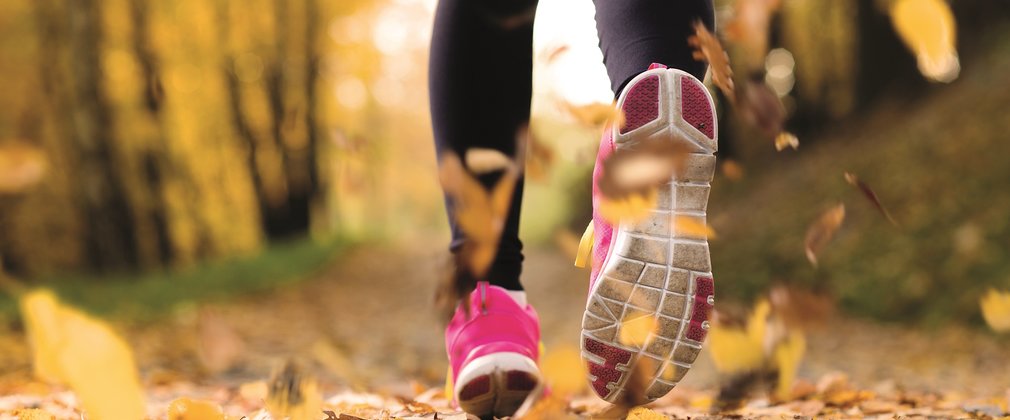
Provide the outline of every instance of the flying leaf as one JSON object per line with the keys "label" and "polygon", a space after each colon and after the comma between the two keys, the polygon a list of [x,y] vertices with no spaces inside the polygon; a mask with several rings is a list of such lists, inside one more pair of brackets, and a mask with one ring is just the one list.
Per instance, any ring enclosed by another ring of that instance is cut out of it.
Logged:
{"label": "flying leaf", "polygon": [[733,100],[735,90],[733,78],[733,74],[728,55],[717,38],[709,31],[701,21],[695,21],[694,26],[695,34],[688,38],[688,44],[694,48],[693,59],[709,63],[711,70],[712,82],[723,92],[724,96]]}
{"label": "flying leaf", "polygon": [[585,126],[593,128],[600,128],[608,126],[622,128],[625,123],[625,116],[622,110],[613,104],[601,103],[593,103],[582,105],[577,105],[564,101],[559,101],[560,108],[577,122]]}
{"label": "flying leaf", "polygon": [[554,150],[549,146],[535,136],[527,129],[526,134],[521,137],[521,141],[525,141],[523,160],[525,168],[525,175],[530,179],[536,181],[543,182],[547,181],[549,172],[556,159]]}
{"label": "flying leaf", "polygon": [[980,305],[983,316],[988,325],[994,330],[1000,332],[1005,332],[1010,331],[1010,292],[1001,292],[991,288],[980,301]]}
{"label": "flying leaf", "polygon": [[729,180],[735,182],[739,181],[743,178],[744,174],[744,170],[742,166],[734,160],[727,159],[722,162],[721,167],[722,174]]}
{"label": "flying leaf", "polygon": [[845,180],[851,185],[857,188],[891,224],[897,226],[897,224],[887,209],[882,204],[877,194],[872,190],[868,184],[861,180],[855,175],[845,171],[844,176]]}
{"label": "flying leaf", "polygon": [[675,214],[671,218],[674,229],[677,235],[682,236],[700,239],[715,239],[717,235],[715,231],[710,227],[702,217],[691,216]]}
{"label": "flying leaf", "polygon": [[18,193],[38,183],[46,174],[48,167],[48,163],[43,149],[21,142],[7,142],[0,145],[0,194]]}
{"label": "flying leaf", "polygon": [[764,326],[771,306],[759,303],[748,318],[746,326],[736,327],[729,325],[720,312],[716,312],[712,327],[707,336],[707,344],[714,365],[719,372],[732,374],[745,372],[757,369],[761,366],[764,360],[763,340],[764,336]]}
{"label": "flying leaf", "polygon": [[816,267],[818,263],[817,256],[824,247],[832,238],[843,222],[845,217],[845,205],[840,203],[822,213],[815,222],[808,227],[804,243],[807,259]]}
{"label": "flying leaf", "polygon": [[629,195],[647,195],[659,187],[666,184],[686,166],[684,164],[690,153],[686,141],[668,141],[664,139],[659,141],[644,141],[631,148],[622,150],[604,161],[597,185],[602,195],[609,198],[623,198]]}
{"label": "flying leaf", "polygon": [[799,141],[797,137],[791,133],[783,131],[778,134],[775,138],[775,147],[776,151],[781,151],[790,146],[793,150],[798,150],[799,145]]}
{"label": "flying leaf", "polygon": [[550,388],[552,393],[563,397],[577,394],[586,388],[586,368],[582,362],[579,350],[575,348],[562,346],[546,351],[541,361],[541,370]]}
{"label": "flying leaf", "polygon": [[636,222],[645,219],[650,213],[657,206],[658,194],[655,189],[642,194],[632,194],[623,198],[617,199],[611,199],[604,196],[599,202],[598,209],[601,217],[611,223],[616,224],[623,222]]}
{"label": "flying leaf", "polygon": [[169,405],[168,410],[168,420],[224,420],[225,416],[220,406],[208,401],[198,400],[194,400],[184,397],[173,400]]}
{"label": "flying leaf", "polygon": [[507,217],[518,176],[518,171],[515,165],[509,164],[495,186],[490,192],[464,168],[456,155],[452,153],[446,153],[441,160],[440,177],[444,189],[453,202],[455,221],[466,236],[465,248],[467,248],[465,266],[476,277],[483,277],[492,262],[497,249],[497,245]]}
{"label": "flying leaf", "polygon": [[313,420],[318,419],[322,409],[322,399],[315,381],[305,373],[294,362],[288,361],[281,370],[272,377],[269,384],[269,392],[266,402],[266,407],[275,418],[288,418],[292,420]]}
{"label": "flying leaf", "polygon": [[774,313],[790,328],[812,329],[826,324],[828,320],[834,312],[835,305],[834,301],[830,296],[792,287],[776,286],[771,289],[768,295]]}
{"label": "flying leaf", "polygon": [[552,63],[556,60],[561,56],[570,50],[570,46],[566,44],[557,46],[546,51],[546,63]]}
{"label": "flying leaf", "polygon": [[806,342],[802,332],[795,330],[789,333],[786,338],[773,347],[772,354],[774,364],[778,369],[778,380],[776,381],[775,396],[779,401],[787,400],[790,396],[796,376],[806,348]]}
{"label": "flying leaf", "polygon": [[468,148],[465,154],[466,167],[473,173],[479,175],[508,169],[513,163],[511,159],[502,152],[494,149],[480,148]]}
{"label": "flying leaf", "polygon": [[891,11],[892,22],[905,44],[916,56],[920,72],[930,80],[947,83],[956,79],[960,71],[960,65],[956,48],[956,22],[947,2],[942,0],[896,0],[893,5]]}
{"label": "flying leaf", "polygon": [[774,91],[765,84],[762,77],[747,79],[740,92],[736,97],[735,105],[736,109],[747,123],[757,128],[768,138],[775,138],[782,133],[786,116],[786,111],[779,98]]}
{"label": "flying leaf", "polygon": [[733,4],[733,18],[726,26],[725,34],[728,40],[741,47],[747,57],[746,62],[749,66],[754,66],[763,59],[768,50],[769,28],[772,15],[781,5],[781,0],[736,0]]}
{"label": "flying leaf", "polygon": [[115,419],[144,418],[144,398],[132,352],[128,345],[106,324],[59,302],[52,292],[45,290],[35,290],[20,297],[20,305],[33,355],[33,364],[37,376],[45,380],[66,384],[75,392],[90,417],[102,420]]}
{"label": "flying leaf", "polygon": [[652,334],[656,331],[657,321],[655,317],[648,315],[626,319],[620,324],[619,334],[619,339],[622,344],[629,346],[644,347]]}

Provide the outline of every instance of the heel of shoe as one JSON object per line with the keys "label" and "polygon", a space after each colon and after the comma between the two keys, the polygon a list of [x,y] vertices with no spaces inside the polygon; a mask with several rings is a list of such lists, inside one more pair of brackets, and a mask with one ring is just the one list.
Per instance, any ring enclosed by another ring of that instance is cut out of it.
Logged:
{"label": "heel of shoe", "polygon": [[541,377],[534,361],[525,356],[515,353],[495,353],[473,359],[460,373],[454,394],[456,400],[461,409],[471,414],[481,417],[488,416],[503,417],[513,415],[528,397],[539,388]]}

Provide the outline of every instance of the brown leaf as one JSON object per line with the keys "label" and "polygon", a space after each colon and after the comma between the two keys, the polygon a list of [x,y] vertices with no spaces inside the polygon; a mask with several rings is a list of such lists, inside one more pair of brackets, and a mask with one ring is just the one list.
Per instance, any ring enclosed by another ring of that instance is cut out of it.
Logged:
{"label": "brown leaf", "polygon": [[845,207],[842,203],[828,209],[821,214],[815,222],[808,227],[805,239],[805,252],[808,260],[816,267],[818,262],[817,255],[832,238],[843,222],[845,217]]}
{"label": "brown leaf", "polygon": [[742,90],[736,97],[735,105],[737,110],[745,121],[758,129],[768,138],[774,138],[782,133],[786,116],[786,111],[779,98],[772,89],[765,84],[762,77],[753,77],[744,84]]}
{"label": "brown leaf", "polygon": [[695,60],[707,62],[711,66],[712,81],[723,93],[726,97],[732,100],[735,91],[732,68],[731,68],[728,55],[717,38],[710,32],[701,21],[695,21],[694,26],[695,33],[688,38],[688,44],[694,48],[693,56]]}
{"label": "brown leaf", "polygon": [[555,161],[555,153],[553,149],[535,136],[530,133],[526,136],[525,159],[525,173],[529,179],[541,182],[546,182],[550,171]]}
{"label": "brown leaf", "polygon": [[750,67],[760,65],[768,50],[769,28],[772,15],[781,5],[781,0],[736,0],[733,4],[733,18],[726,26],[725,34],[728,40],[743,50],[746,55],[746,62]]}
{"label": "brown leaf", "polygon": [[560,45],[553,48],[547,51],[546,56],[546,62],[551,63],[558,59],[562,55],[570,50],[570,46],[566,44],[564,45]]}
{"label": "brown leaf", "polygon": [[606,197],[616,199],[624,198],[632,194],[646,195],[657,188],[668,183],[679,170],[684,167],[684,163],[690,152],[687,141],[664,141],[645,141],[639,144],[633,149],[623,150],[605,161],[601,170],[601,176],[597,184],[601,193]]}
{"label": "brown leaf", "polygon": [[855,175],[845,171],[844,176],[846,181],[851,185],[859,189],[863,196],[869,200],[874,206],[892,225],[897,226],[897,224],[887,209],[882,204],[878,196],[870,186]]}
{"label": "brown leaf", "polygon": [[0,145],[0,194],[8,194],[21,192],[39,183],[46,173],[48,168],[48,161],[44,152],[41,148],[22,142],[7,142]]}
{"label": "brown leaf", "polygon": [[802,328],[807,329],[817,327],[825,324],[830,316],[834,313],[834,300],[828,295],[815,293],[811,291],[783,286],[775,286],[769,293],[769,300],[776,315],[790,328]]}
{"label": "brown leaf", "polygon": [[735,182],[739,181],[743,178],[744,174],[744,169],[739,163],[734,160],[727,159],[722,162],[721,166],[722,174],[729,180]]}
{"label": "brown leaf", "polygon": [[559,101],[561,109],[573,118],[577,122],[585,126],[593,128],[602,128],[606,126],[615,126],[619,128],[624,126],[625,122],[624,112],[613,104],[599,103],[594,103],[583,105],[577,105],[564,101]]}

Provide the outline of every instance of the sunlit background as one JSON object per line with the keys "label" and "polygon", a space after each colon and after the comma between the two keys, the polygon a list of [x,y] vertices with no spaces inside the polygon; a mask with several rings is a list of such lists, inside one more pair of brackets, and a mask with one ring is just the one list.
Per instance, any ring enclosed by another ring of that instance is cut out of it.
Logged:
{"label": "sunlit background", "polygon": [[[428,114],[427,57],[436,0],[79,0],[8,0],[0,3],[0,327],[0,417],[9,413],[3,395],[34,395],[36,404],[57,404],[44,396],[67,392],[67,377],[39,374],[38,345],[28,345],[31,318],[60,305],[89,314],[125,338],[124,352],[133,352],[155,416],[181,394],[213,399],[238,415],[262,408],[263,383],[283,360],[299,359],[321,379],[323,393],[353,391],[414,396],[439,384],[445,368],[441,331],[430,298],[444,273],[449,236]],[[908,388],[982,393],[1006,388],[1007,337],[996,332],[997,301],[1010,286],[1010,166],[1006,162],[1010,93],[1010,11],[1002,0],[717,0],[717,34],[732,60],[736,90],[730,95],[706,78],[719,109],[720,149],[708,220],[719,307],[729,329],[739,327],[761,302],[789,296],[822,322],[805,332],[808,351],[798,375],[809,383],[840,369],[865,386],[890,378]],[[598,47],[592,0],[540,0],[535,27],[532,138],[521,229],[528,259],[524,279],[542,312],[547,348],[573,348],[589,273],[570,267],[590,214],[590,174],[613,96]],[[703,352],[698,374],[687,377],[690,389],[717,390],[723,378],[711,356]],[[935,345],[952,355],[946,361],[908,356]],[[34,289],[54,291],[58,304],[31,294]],[[829,239],[812,246],[810,236],[825,234]],[[860,353],[871,346],[886,355]]]}

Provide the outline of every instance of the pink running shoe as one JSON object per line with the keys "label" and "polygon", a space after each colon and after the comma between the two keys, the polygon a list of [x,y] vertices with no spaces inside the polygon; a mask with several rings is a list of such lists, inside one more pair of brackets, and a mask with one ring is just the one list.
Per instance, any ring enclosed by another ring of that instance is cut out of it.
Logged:
{"label": "pink running shoe", "polygon": [[454,403],[468,413],[479,416],[505,417],[513,414],[540,382],[540,374],[537,365],[539,354],[540,331],[538,315],[530,305],[521,306],[502,288],[481,281],[470,297],[470,316],[459,306],[445,333],[445,337],[450,366],[450,377],[446,389]]}
{"label": "pink running shoe", "polygon": [[[682,379],[699,353],[708,329],[708,318],[714,302],[713,291],[714,286],[707,240],[680,234],[674,225],[677,216],[688,216],[704,220],[715,163],[718,131],[713,102],[706,88],[694,77],[682,71],[655,64],[630,81],[618,99],[617,105],[626,115],[624,128],[612,127],[605,129],[593,176],[593,221],[584,237],[582,263],[592,254],[590,293],[583,319],[581,341],[583,359],[587,364],[591,386],[600,397],[611,402],[621,399],[633,368],[643,358],[652,359],[645,383],[645,398],[650,401],[665,395]],[[643,221],[613,226],[602,218],[598,211],[600,192],[597,186],[603,161],[646,138],[662,138],[674,142],[685,142],[692,152],[685,161],[686,169],[659,190],[657,208]],[[640,346],[620,343],[622,322],[645,316],[655,317],[657,327]]]}

